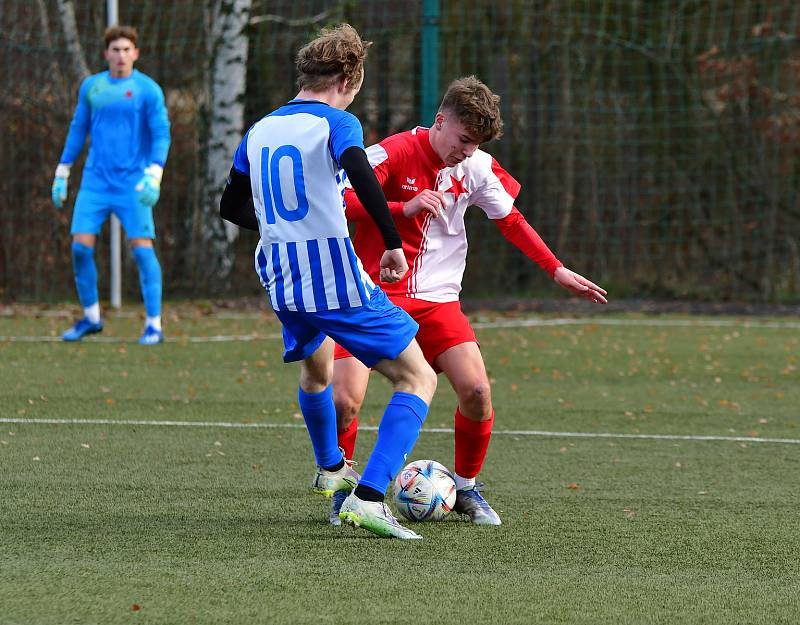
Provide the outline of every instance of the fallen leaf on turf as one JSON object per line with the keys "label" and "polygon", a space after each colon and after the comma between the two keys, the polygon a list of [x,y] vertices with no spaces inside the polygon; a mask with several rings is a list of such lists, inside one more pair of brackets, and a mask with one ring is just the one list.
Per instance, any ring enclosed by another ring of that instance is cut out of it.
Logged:
{"label": "fallen leaf on turf", "polygon": [[139,604],[134,603],[131,608],[132,611],[139,611],[141,608]]}

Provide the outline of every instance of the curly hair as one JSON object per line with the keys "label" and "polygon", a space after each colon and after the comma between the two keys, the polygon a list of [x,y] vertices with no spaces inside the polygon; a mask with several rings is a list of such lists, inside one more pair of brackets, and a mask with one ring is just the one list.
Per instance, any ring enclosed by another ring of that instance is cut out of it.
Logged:
{"label": "curly hair", "polygon": [[454,80],[449,86],[438,110],[452,112],[464,126],[466,130],[482,143],[490,141],[501,137],[503,133],[503,123],[499,109],[500,97],[492,92],[487,86],[473,75]]}
{"label": "curly hair", "polygon": [[353,86],[358,85],[363,77],[363,68],[368,49],[373,42],[362,40],[357,31],[350,24],[345,23],[331,29],[323,29],[317,38],[303,46],[299,51],[296,58],[296,67],[298,74],[297,84],[299,88],[314,91],[324,91],[343,77]]}
{"label": "curly hair", "polygon": [[137,45],[138,35],[137,31],[133,26],[123,25],[114,25],[107,28],[104,33],[104,40],[106,48],[114,41],[120,38],[124,38],[130,40],[135,48]]}

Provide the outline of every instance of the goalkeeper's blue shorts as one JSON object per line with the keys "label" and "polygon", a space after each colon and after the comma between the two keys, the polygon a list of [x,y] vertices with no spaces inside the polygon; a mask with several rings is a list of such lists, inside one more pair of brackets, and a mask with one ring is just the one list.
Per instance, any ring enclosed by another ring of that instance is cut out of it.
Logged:
{"label": "goalkeeper's blue shorts", "polygon": [[346,348],[350,353],[371,368],[379,361],[385,359],[395,359],[414,339],[419,326],[405,311],[391,302],[380,288],[376,286],[367,305],[358,307],[314,312],[300,311],[274,311],[283,325],[284,354],[282,359],[286,362],[302,360],[312,355],[319,347],[327,336]]}
{"label": "goalkeeper's blue shorts", "polygon": [[70,234],[99,234],[102,226],[112,213],[118,217],[128,238],[155,238],[155,230],[152,207],[144,206],[139,202],[137,193],[133,190],[129,192],[99,192],[80,189],[75,202]]}

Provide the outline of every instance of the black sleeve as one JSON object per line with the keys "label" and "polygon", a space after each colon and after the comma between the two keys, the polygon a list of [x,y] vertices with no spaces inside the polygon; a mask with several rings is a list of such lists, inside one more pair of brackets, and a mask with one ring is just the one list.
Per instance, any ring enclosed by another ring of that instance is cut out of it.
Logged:
{"label": "black sleeve", "polygon": [[383,238],[386,249],[397,249],[402,247],[402,242],[391,215],[382,189],[370,165],[365,152],[362,148],[352,146],[344,151],[340,159],[340,164],[347,174],[354,190],[365,209],[376,224]]}
{"label": "black sleeve", "polygon": [[231,168],[227,183],[220,200],[220,217],[242,228],[258,231],[259,227],[254,208],[251,185],[249,176]]}

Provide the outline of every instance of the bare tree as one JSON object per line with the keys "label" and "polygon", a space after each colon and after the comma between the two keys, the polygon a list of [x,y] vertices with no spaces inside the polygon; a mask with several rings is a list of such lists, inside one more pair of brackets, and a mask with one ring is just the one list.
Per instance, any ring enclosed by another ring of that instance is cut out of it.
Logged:
{"label": "bare tree", "polygon": [[71,0],[57,0],[57,4],[63,31],[64,31],[65,43],[72,63],[73,71],[80,82],[90,74],[84,52],[80,40],[75,16],[75,12],[73,4]]}
{"label": "bare tree", "polygon": [[207,74],[205,103],[207,124],[203,169],[204,173],[195,218],[196,235],[201,263],[197,265],[205,274],[220,279],[228,278],[233,265],[233,253],[231,244],[238,234],[238,227],[220,221],[218,213],[219,200],[228,174],[233,153],[242,137],[244,118],[244,101],[248,52],[248,36],[246,32],[253,0],[211,0],[206,4],[207,50]]}

